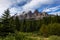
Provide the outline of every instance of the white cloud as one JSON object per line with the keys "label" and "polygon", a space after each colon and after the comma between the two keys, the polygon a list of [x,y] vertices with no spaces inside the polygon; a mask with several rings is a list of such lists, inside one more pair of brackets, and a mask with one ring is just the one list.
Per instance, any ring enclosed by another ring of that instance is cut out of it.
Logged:
{"label": "white cloud", "polygon": [[13,15],[17,13],[19,14],[23,12],[22,8],[20,7],[16,8],[14,7],[10,9],[11,16],[12,15]]}
{"label": "white cloud", "polygon": [[60,17],[60,11],[56,12],[52,12],[48,14],[59,15]]}
{"label": "white cloud", "polygon": [[[11,5],[18,3],[18,0],[17,1],[15,0],[0,0],[0,16],[3,14],[6,9],[10,8]],[[13,12],[17,12],[15,11],[11,9],[11,13],[13,11]],[[23,0],[19,0],[19,2],[21,1]],[[12,8],[15,9],[17,8]]]}
{"label": "white cloud", "polygon": [[58,6],[50,8],[47,8],[42,11],[46,12],[53,12],[59,9],[60,9],[60,5]]}
{"label": "white cloud", "polygon": [[10,7],[11,3],[10,0],[0,0],[0,13],[5,12],[3,11]]}
{"label": "white cloud", "polygon": [[[53,3],[53,0],[39,0],[35,1],[37,0],[32,0],[29,2],[29,0],[28,1],[28,2],[26,2],[28,3],[22,6],[23,7],[15,8],[16,7],[11,8],[12,13],[16,13],[15,12],[19,13],[20,11],[20,13],[24,11],[28,12],[29,11],[31,10],[32,12],[36,9],[38,8],[43,4],[49,4]],[[19,0],[15,1],[15,3],[16,3],[22,2],[22,0]],[[28,0],[24,0],[25,1],[26,1]],[[21,8],[22,8],[22,9],[21,10]]]}
{"label": "white cloud", "polygon": [[9,0],[0,0],[0,17],[1,17],[5,9],[6,11],[7,7],[8,9],[9,7],[11,4],[11,3],[7,1]]}
{"label": "white cloud", "polygon": [[[0,17],[4,11],[5,10],[8,8],[9,8],[13,5],[18,4],[16,3],[20,3],[27,0],[0,0]],[[15,12],[14,13],[19,11],[16,11],[22,8],[16,9],[18,8],[11,8],[11,12]],[[28,0],[28,1],[29,1],[30,0]]]}
{"label": "white cloud", "polygon": [[[39,8],[42,4],[49,4],[53,3],[53,0],[36,0],[38,1],[34,0],[32,0],[26,4],[23,6],[22,5],[22,9],[20,8],[16,8],[13,10],[17,11],[18,10],[21,9],[20,12],[25,11],[30,11],[31,9],[32,13],[35,9]],[[22,0],[18,0],[17,2],[22,2]],[[11,12],[16,13],[14,11]],[[23,0],[25,1],[27,0]],[[13,9],[13,8],[12,7],[12,9]],[[19,12],[20,11],[18,11],[18,12]],[[15,10],[15,9],[16,9],[16,10]]]}
{"label": "white cloud", "polygon": [[53,3],[53,0],[32,0],[31,2],[26,4],[26,5],[23,6],[23,9],[28,11],[29,10],[34,10],[38,8],[43,4],[49,4]]}
{"label": "white cloud", "polygon": [[0,0],[0,18],[6,9],[7,9],[12,5],[11,0]]}
{"label": "white cloud", "polygon": [[5,10],[11,6],[12,5],[16,5],[14,4],[20,3],[24,1],[27,1],[27,4],[23,5],[23,6],[18,8],[14,7],[10,9],[10,10],[13,16],[13,13],[18,13],[23,11],[27,11],[32,10],[33,11],[41,6],[41,5],[46,4],[51,4],[55,1],[51,0],[0,0],[0,14],[4,12],[4,10]]}
{"label": "white cloud", "polygon": [[[49,14],[53,14],[53,15],[60,15],[60,11],[57,11],[57,10],[60,10],[60,5],[59,6],[53,7],[52,8],[44,9],[43,12],[50,12]],[[56,11],[57,11],[57,12]]]}

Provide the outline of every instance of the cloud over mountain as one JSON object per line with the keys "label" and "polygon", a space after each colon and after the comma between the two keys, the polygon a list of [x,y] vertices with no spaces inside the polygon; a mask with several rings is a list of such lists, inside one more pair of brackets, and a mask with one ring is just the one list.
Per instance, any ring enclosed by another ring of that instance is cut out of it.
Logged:
{"label": "cloud over mountain", "polygon": [[[43,5],[43,4],[52,4],[53,3],[53,0],[50,0],[50,1],[49,0],[37,0],[37,1],[36,0],[31,0],[31,1],[24,0],[27,1],[27,3],[21,6],[17,6],[16,4],[15,6],[17,12],[17,10],[20,10],[18,11],[19,12],[19,11],[28,11],[31,10],[31,11],[34,11],[35,9],[38,9],[41,5]],[[24,1],[22,3],[24,3]],[[17,8],[17,7],[19,7]],[[18,3],[17,4],[18,4]],[[20,5],[20,4],[19,4]],[[16,6],[17,6],[17,7]],[[12,9],[13,9],[13,8]],[[18,8],[19,8],[19,9]],[[15,9],[14,10],[15,10]]]}
{"label": "cloud over mountain", "polygon": [[42,11],[49,12],[53,12],[60,9],[60,5],[55,7],[45,9]]}
{"label": "cloud over mountain", "polygon": [[[15,13],[20,13],[24,11],[29,11],[29,10],[33,11],[40,8],[43,10],[46,10],[46,12],[50,11],[49,12],[60,9],[56,7],[58,6],[55,5],[59,5],[60,7],[59,3],[60,5],[60,0],[0,0],[0,14],[4,12],[4,10],[7,10],[5,9],[10,8],[10,12],[13,13],[10,15],[13,15]],[[50,4],[52,7],[51,7],[47,9],[45,9],[49,6]],[[46,6],[44,5],[49,5],[47,6],[43,8],[42,9],[43,6],[42,5]],[[54,6],[57,6],[53,8],[51,8]],[[57,9],[56,10],[56,8],[57,8]]]}

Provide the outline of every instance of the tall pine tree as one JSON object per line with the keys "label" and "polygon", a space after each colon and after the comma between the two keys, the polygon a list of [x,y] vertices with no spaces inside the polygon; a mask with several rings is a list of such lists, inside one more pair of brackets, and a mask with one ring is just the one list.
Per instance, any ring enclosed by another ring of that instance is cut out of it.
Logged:
{"label": "tall pine tree", "polygon": [[10,13],[9,9],[7,9],[2,16],[2,25],[4,26],[0,27],[0,36],[5,36],[12,32],[12,29],[10,25]]}

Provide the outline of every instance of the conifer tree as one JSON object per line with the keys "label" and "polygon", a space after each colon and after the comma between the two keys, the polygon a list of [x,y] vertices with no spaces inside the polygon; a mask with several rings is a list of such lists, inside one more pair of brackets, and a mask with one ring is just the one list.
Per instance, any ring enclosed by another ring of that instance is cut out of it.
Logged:
{"label": "conifer tree", "polygon": [[3,28],[4,27],[8,27],[9,25],[9,24],[10,12],[8,8],[4,13],[2,17]]}
{"label": "conifer tree", "polygon": [[20,31],[20,21],[18,17],[19,16],[16,16],[15,21],[15,23],[17,31]]}
{"label": "conifer tree", "polygon": [[2,16],[1,20],[2,18],[2,25],[4,26],[0,27],[0,36],[5,36],[12,32],[12,29],[10,25],[10,13],[9,9],[7,9]]}

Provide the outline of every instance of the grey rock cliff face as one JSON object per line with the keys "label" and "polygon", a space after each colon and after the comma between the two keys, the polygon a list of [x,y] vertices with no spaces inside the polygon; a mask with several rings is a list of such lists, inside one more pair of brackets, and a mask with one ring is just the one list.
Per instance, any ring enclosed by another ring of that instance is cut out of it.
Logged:
{"label": "grey rock cliff face", "polygon": [[20,20],[27,19],[32,19],[36,20],[43,19],[43,17],[48,17],[48,14],[45,12],[38,12],[36,9],[34,13],[33,13],[30,11],[27,13],[20,15],[19,18]]}

